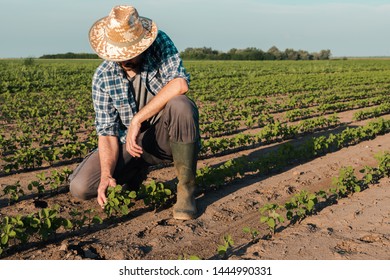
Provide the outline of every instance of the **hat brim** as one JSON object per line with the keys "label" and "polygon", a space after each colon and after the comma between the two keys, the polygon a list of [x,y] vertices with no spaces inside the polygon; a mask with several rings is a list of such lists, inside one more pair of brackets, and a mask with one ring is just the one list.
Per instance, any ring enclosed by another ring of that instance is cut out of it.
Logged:
{"label": "hat brim", "polygon": [[94,23],[89,32],[89,41],[92,48],[97,54],[100,57],[106,60],[113,61],[123,61],[131,59],[139,55],[152,45],[157,36],[158,30],[157,25],[150,19],[143,17],[139,17],[144,28],[145,28],[145,32],[140,40],[137,41],[137,43],[125,46],[121,46],[115,45],[107,41],[104,29],[106,17],[101,19]]}

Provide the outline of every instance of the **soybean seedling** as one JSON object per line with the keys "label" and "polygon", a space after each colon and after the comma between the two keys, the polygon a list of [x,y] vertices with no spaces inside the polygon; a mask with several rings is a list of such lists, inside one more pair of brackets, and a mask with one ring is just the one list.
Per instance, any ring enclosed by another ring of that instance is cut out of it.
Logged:
{"label": "soybean seedling", "polygon": [[279,223],[283,223],[284,222],[284,218],[279,214],[278,214],[276,210],[278,210],[282,208],[280,205],[276,204],[267,204],[260,208],[259,210],[261,214],[267,214],[260,217],[260,222],[263,223],[267,223],[270,235],[272,237],[275,233],[276,227]]}
{"label": "soybean seedling", "polygon": [[228,249],[233,247],[234,243],[234,242],[230,234],[226,234],[228,235],[223,236],[222,240],[222,244],[218,245],[217,250],[218,253],[220,257],[226,258]]}
{"label": "soybean seedling", "polygon": [[250,234],[252,240],[250,241],[254,242],[258,236],[259,235],[259,231],[256,229],[255,229],[248,227],[244,227],[243,230],[244,233]]}
{"label": "soybean seedling", "polygon": [[24,195],[24,191],[21,188],[20,182],[18,180],[15,184],[9,185],[5,185],[3,191],[4,195],[7,195],[8,199],[8,204],[9,206],[14,203],[18,201],[20,197]]}
{"label": "soybean seedling", "polygon": [[139,191],[139,195],[144,198],[143,199],[145,204],[151,206],[155,209],[156,209],[164,205],[167,201],[171,199],[172,195],[172,191],[169,188],[165,187],[163,183],[157,183],[153,180],[147,185],[142,185]]}
{"label": "soybean seedling", "polygon": [[290,201],[286,202],[285,207],[287,211],[286,215],[287,219],[293,223],[297,222],[301,222],[307,216],[312,214],[315,210],[315,206],[318,202],[318,197],[314,194],[308,193],[305,189],[299,193],[293,196]]}
{"label": "soybean seedling", "polygon": [[114,187],[109,187],[107,190],[107,201],[104,207],[104,211],[107,215],[109,218],[114,213],[121,215],[126,215],[130,212],[129,207],[133,206],[132,200],[136,198],[136,192],[132,191],[127,191],[123,190],[121,185],[118,185]]}

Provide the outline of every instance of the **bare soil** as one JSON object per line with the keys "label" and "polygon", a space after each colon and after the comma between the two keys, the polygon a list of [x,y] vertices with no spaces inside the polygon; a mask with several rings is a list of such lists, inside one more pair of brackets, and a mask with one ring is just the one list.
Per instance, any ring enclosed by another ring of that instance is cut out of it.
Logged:
{"label": "bare soil", "polygon": [[[390,135],[387,134],[312,160],[288,167],[268,176],[252,175],[245,176],[217,189],[210,189],[200,194],[197,198],[199,218],[188,221],[179,221],[172,219],[171,206],[156,211],[144,206],[140,200],[128,216],[109,220],[100,225],[70,233],[61,233],[51,240],[44,242],[38,241],[11,247],[3,258],[20,260],[25,259],[51,260],[98,259],[120,260],[127,259],[176,259],[195,255],[203,259],[218,259],[222,257],[217,254],[217,247],[224,235],[230,234],[235,244],[224,258],[233,259],[390,259],[390,178],[381,179],[380,183],[350,197],[339,200],[337,204],[329,205],[315,215],[307,218],[298,224],[290,225],[286,222],[271,239],[261,238],[267,234],[267,229],[260,222],[259,208],[268,202],[282,203],[288,200],[293,194],[303,190],[312,192],[330,189],[332,178],[338,176],[341,167],[350,166],[358,170],[367,165],[376,166],[375,154],[382,151],[390,151]],[[66,210],[76,207],[99,209],[95,200],[87,201],[80,201],[74,198],[66,191],[45,199],[48,205],[60,204]],[[0,216],[34,212],[38,209],[31,197],[9,207],[4,198],[0,202]],[[199,161],[198,169],[206,164],[215,165],[244,154],[253,157],[261,156],[264,151],[276,145],[272,145]],[[175,179],[174,169],[170,166],[150,171],[148,180],[153,179],[164,182]],[[19,179],[22,185],[36,178],[37,171],[17,174],[0,178],[0,184],[13,183]],[[249,234],[243,232],[244,227],[256,228],[260,233],[257,239],[252,240]],[[351,111],[340,116],[344,122],[352,116]],[[97,210],[102,218],[106,215],[101,210]],[[361,125],[365,122],[356,122],[353,126]],[[72,164],[68,168],[75,168],[76,164]]]}

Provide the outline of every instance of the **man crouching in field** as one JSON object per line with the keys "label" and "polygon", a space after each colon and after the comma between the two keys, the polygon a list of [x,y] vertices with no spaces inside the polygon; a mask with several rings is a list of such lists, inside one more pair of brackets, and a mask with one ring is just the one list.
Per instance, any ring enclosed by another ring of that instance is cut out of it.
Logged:
{"label": "man crouching in field", "polygon": [[122,184],[130,184],[138,172],[150,165],[173,161],[178,179],[177,201],[173,209],[173,218],[184,220],[195,218],[197,213],[194,195],[197,155],[199,148],[199,136],[198,111],[196,105],[184,94],[188,91],[189,76],[183,66],[177,50],[170,38],[163,32],[158,30],[156,25],[152,20],[139,16],[137,10],[131,6],[115,6],[107,17],[99,20],[92,26],[89,35],[90,44],[94,50],[104,61],[97,69],[93,77],[92,94],[96,117],[95,121],[98,137],[98,150],[87,156],[70,177],[70,191],[76,198],[85,199],[97,197],[97,201],[102,208],[107,201],[106,194],[107,188]]}

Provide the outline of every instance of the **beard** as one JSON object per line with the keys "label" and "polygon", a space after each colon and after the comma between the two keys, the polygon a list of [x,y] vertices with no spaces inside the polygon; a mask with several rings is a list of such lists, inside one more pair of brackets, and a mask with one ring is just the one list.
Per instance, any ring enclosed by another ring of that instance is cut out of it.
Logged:
{"label": "beard", "polygon": [[135,71],[140,69],[142,65],[143,61],[143,56],[142,54],[132,59],[122,62],[119,63],[122,68],[126,71]]}

